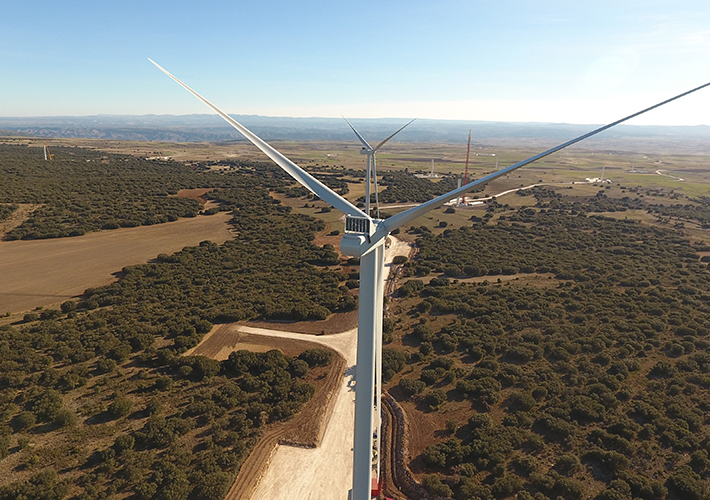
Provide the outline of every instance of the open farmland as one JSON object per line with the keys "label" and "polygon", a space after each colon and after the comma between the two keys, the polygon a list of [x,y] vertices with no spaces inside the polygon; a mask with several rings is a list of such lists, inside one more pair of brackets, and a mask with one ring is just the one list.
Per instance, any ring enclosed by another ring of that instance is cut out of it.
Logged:
{"label": "open farmland", "polygon": [[[405,410],[411,435],[406,466],[433,492],[455,492],[459,498],[504,498],[509,489],[519,496],[591,498],[608,490],[625,491],[621,480],[639,497],[677,499],[678,488],[704,488],[708,473],[701,451],[706,426],[689,414],[703,418],[704,377],[698,356],[708,350],[702,322],[707,250],[706,156],[689,153],[673,158],[659,153],[659,161],[674,164],[661,170],[684,179],[626,172],[624,158],[615,167],[604,161],[613,184],[569,184],[598,174],[597,154],[579,152],[500,181],[473,196],[483,197],[542,180],[545,185],[526,192],[508,194],[474,208],[442,208],[413,223],[401,237],[416,242],[420,253],[407,266],[402,295],[388,304],[386,371],[392,393]],[[340,216],[266,167],[243,167],[226,157],[193,160],[189,176],[215,176],[213,185],[191,182],[189,186],[232,215],[234,240],[188,248],[174,254],[154,248],[150,265],[130,266],[118,282],[91,290],[60,314],[36,314],[37,320],[0,328],[2,383],[0,387],[0,453],[12,452],[2,463],[7,479],[1,493],[30,488],[28,479],[47,469],[58,473],[33,479],[49,487],[94,499],[111,483],[118,498],[138,494],[148,498],[164,497],[172,480],[187,495],[197,495],[214,478],[224,494],[257,441],[298,410],[295,401],[279,399],[283,379],[266,381],[260,362],[288,366],[278,375],[307,393],[327,369],[311,367],[303,379],[297,350],[281,349],[294,359],[254,358],[246,369],[233,363],[211,364],[201,356],[226,357],[241,344],[229,338],[205,351],[190,351],[216,323],[239,320],[278,321],[278,330],[288,330],[288,321],[298,320],[302,330],[335,332],[339,312],[350,310],[357,290],[356,267],[336,255]],[[633,438],[643,442],[616,475],[603,468],[625,444],[611,432],[599,433],[600,424],[642,401],[665,413]],[[325,143],[322,158],[309,163],[304,148],[294,153],[354,200],[364,194],[357,173],[334,163]],[[81,237],[0,243],[49,245],[164,230],[203,219],[205,224],[218,220],[225,231],[225,213],[163,224],[98,231]],[[394,145],[393,183],[383,186],[394,205],[409,200],[419,184],[396,180],[416,163],[428,167],[424,149],[406,161],[405,145]],[[543,339],[512,327],[536,308],[520,306],[524,302],[545,302],[566,328],[542,332]],[[489,458],[465,454],[467,462],[453,462],[489,433],[505,448],[516,424],[527,445]],[[553,412],[570,392],[575,399],[569,440],[558,440],[546,425],[568,417]],[[615,307],[589,309],[595,295],[588,274],[610,280]],[[658,320],[672,326],[652,337],[637,340],[631,330],[607,332],[608,324],[631,325],[645,321],[654,329]],[[577,417],[601,397],[607,406],[610,390],[619,403],[610,415]],[[591,347],[569,333],[596,325],[608,341]],[[590,250],[603,239],[582,235],[586,232],[615,237],[611,255]],[[573,267],[579,254],[600,258],[596,269]],[[260,356],[271,346],[246,337],[241,345]],[[670,410],[645,396],[651,391],[679,402]],[[562,248],[546,236],[553,230],[563,238],[583,238]],[[547,260],[563,252],[570,269],[553,269]],[[497,393],[481,401],[481,371]],[[639,257],[651,241],[658,263]],[[694,324],[674,324],[680,306]],[[548,375],[552,383],[538,383],[528,371]],[[482,316],[471,313],[472,303],[491,310]],[[353,150],[351,167],[362,166],[363,157]],[[156,432],[169,432],[170,442],[155,442]],[[70,456],[63,459],[51,453],[56,444]],[[667,423],[687,422],[690,435]],[[223,413],[224,398],[238,405]],[[536,436],[555,438],[543,448]],[[548,394],[532,393],[536,385],[545,385]],[[636,481],[642,473],[652,477],[648,484]],[[510,156],[523,157],[522,149],[510,149]],[[452,255],[440,241],[455,243]],[[127,399],[135,411],[123,416]],[[658,242],[672,242],[670,254]],[[559,464],[551,458],[562,454],[566,460]],[[661,314],[648,308],[658,301]],[[7,199],[8,205],[31,201]],[[504,315],[514,305],[515,318]],[[471,175],[488,170],[481,164]],[[489,259],[502,260],[499,270]],[[683,371],[696,362],[699,370]]]}
{"label": "open farmland", "polygon": [[0,311],[15,313],[63,302],[80,295],[88,288],[107,285],[120,277],[120,271],[126,266],[144,263],[156,258],[158,254],[172,254],[187,246],[194,246],[205,240],[220,244],[231,238],[228,224],[230,216],[225,211],[214,215],[185,219],[165,224],[91,233],[80,237],[25,241],[0,241]]}

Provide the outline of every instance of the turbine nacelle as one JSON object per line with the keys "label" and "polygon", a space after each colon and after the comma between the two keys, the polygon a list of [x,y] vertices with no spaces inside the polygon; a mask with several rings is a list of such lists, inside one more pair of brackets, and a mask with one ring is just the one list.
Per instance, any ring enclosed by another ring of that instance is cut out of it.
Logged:
{"label": "turbine nacelle", "polygon": [[345,233],[341,239],[340,248],[342,254],[349,257],[355,257],[359,258],[366,254],[389,234],[384,225],[384,220],[352,216],[347,215],[345,223]]}

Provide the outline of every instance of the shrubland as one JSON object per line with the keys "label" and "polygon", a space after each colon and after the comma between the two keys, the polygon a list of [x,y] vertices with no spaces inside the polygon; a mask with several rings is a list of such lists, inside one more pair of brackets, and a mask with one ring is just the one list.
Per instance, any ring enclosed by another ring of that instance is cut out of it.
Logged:
{"label": "shrubland", "polygon": [[[223,498],[243,461],[270,423],[292,418],[311,397],[331,362],[332,352],[318,349],[305,351],[300,357],[289,357],[276,350],[263,353],[237,351],[221,362],[200,356],[184,356],[186,350],[196,345],[216,322],[252,319],[317,319],[356,307],[356,298],[344,284],[347,276],[327,267],[333,263],[333,248],[313,246],[314,233],[324,228],[323,222],[293,213],[269,196],[267,188],[288,185],[278,171],[256,163],[213,179],[224,187],[210,194],[223,210],[233,211],[234,239],[221,245],[205,242],[172,255],[159,255],[154,262],[123,269],[120,279],[112,285],[87,290],[78,300],[63,303],[60,310],[46,309],[27,314],[25,318],[0,330],[0,498],[106,498],[110,496],[150,499]],[[29,201],[51,203],[51,181],[38,183],[38,194],[3,192],[13,203]],[[121,188],[112,195],[120,206],[130,206],[135,191]],[[62,173],[62,189],[81,188],[83,180]],[[179,178],[174,188],[195,186]],[[42,166],[50,170],[60,166],[47,161]],[[111,164],[120,179],[121,164]],[[53,210],[67,209],[60,199]],[[71,153],[55,147],[55,156]],[[100,153],[76,152],[82,158]],[[155,195],[156,203],[169,198]]]}
{"label": "shrubland", "polygon": [[[254,179],[260,179],[262,187],[274,188],[287,186],[291,184],[284,173],[262,163],[235,162],[234,168],[228,173],[199,172],[184,164],[175,161],[151,160],[75,147],[55,147],[53,161],[42,161],[41,148],[0,144],[0,204],[32,203],[40,205],[23,224],[8,233],[6,239],[34,239],[78,236],[93,231],[155,224],[173,221],[181,217],[195,217],[201,209],[196,200],[174,197],[181,189],[200,188],[227,188],[239,185],[238,177],[245,173],[251,173]],[[6,208],[1,208],[0,219]]]}
{"label": "shrubland", "polygon": [[[453,176],[444,177],[437,182],[433,182],[427,179],[422,178],[418,178],[408,172],[396,171],[382,173],[382,177],[378,182],[379,185],[387,187],[379,193],[379,199],[380,203],[387,203],[426,202],[435,197],[449,192],[457,187],[457,178]],[[358,201],[364,202],[364,197],[361,197]],[[373,192],[371,202],[375,201]]]}
{"label": "shrubland", "polygon": [[[689,239],[680,226],[683,221],[706,226],[710,205],[705,198],[683,201],[674,193],[662,205],[645,202],[635,187],[620,198],[608,197],[604,190],[592,198],[575,198],[546,187],[520,193],[531,202],[517,210],[493,200],[471,217],[471,226],[444,230],[439,237],[423,226],[408,230],[418,236],[418,257],[404,264],[405,279],[383,327],[390,343],[383,351],[383,379],[414,422],[422,416],[441,425],[416,452],[412,466],[432,493],[462,499],[708,499],[710,470],[710,273],[706,264],[707,241]],[[231,161],[229,173],[198,172],[175,162],[151,161],[70,148],[55,148],[55,162],[37,161],[29,148],[2,146],[0,220],[22,203],[43,204],[10,238],[63,237],[106,228],[166,222],[199,211],[196,201],[169,197],[184,188],[208,187],[220,210],[233,211],[234,239],[220,246],[207,242],[122,271],[119,282],[91,290],[57,310],[37,310],[12,326],[0,327],[0,461],[1,473],[0,498],[105,498],[112,495],[142,499],[222,498],[244,459],[269,423],[291,418],[312,395],[315,381],[326,371],[332,352],[315,349],[292,358],[275,351],[260,354],[239,351],[222,362],[183,354],[218,322],[258,319],[318,319],[356,307],[357,278],[329,269],[340,262],[333,248],[310,243],[324,223],[292,212],[269,196],[269,189],[295,197],[309,196],[272,166]],[[380,201],[425,201],[454,187],[452,178],[435,183],[400,173],[385,174]],[[653,226],[617,216],[628,210],[645,211],[658,219]],[[345,191],[349,184],[339,172],[320,177],[333,188]]]}
{"label": "shrubland", "polygon": [[[420,438],[432,443],[418,450],[411,467],[424,475],[424,483],[432,493],[462,499],[534,498],[539,499],[708,499],[710,471],[710,285],[710,271],[697,252],[707,249],[704,241],[692,241],[681,231],[593,213],[626,210],[640,202],[598,196],[590,200],[569,199],[551,190],[538,190],[533,206],[512,210],[491,202],[485,217],[475,216],[472,226],[446,230],[437,237],[424,228],[410,228],[419,234],[417,258],[405,265],[406,282],[400,287],[394,317],[393,341],[388,347],[407,361],[383,363],[389,370],[390,392],[401,401],[414,423],[425,414],[442,426],[434,435]],[[682,212],[702,223],[705,202],[693,199]],[[665,205],[657,210],[679,210]]]}
{"label": "shrubland", "polygon": [[15,204],[2,204],[4,205],[0,205],[0,221],[2,221],[10,217],[10,215],[19,207]]}

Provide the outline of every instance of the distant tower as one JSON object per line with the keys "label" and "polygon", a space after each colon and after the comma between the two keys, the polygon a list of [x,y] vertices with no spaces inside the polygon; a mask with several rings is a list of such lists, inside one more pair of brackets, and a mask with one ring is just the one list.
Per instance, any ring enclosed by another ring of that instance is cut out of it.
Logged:
{"label": "distant tower", "polygon": [[44,146],[44,160],[47,161],[47,160],[52,161],[54,157],[54,155],[50,152],[46,143],[45,141]]}
{"label": "distant tower", "polygon": [[604,176],[605,166],[602,167],[601,182],[604,182]]}
{"label": "distant tower", "polygon": [[434,159],[432,159],[431,162],[431,171],[430,176],[433,177],[434,177]]}

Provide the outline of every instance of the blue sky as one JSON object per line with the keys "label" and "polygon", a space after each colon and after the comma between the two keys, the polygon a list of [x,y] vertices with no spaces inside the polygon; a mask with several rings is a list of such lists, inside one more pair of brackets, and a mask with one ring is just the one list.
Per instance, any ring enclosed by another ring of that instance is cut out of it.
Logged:
{"label": "blue sky", "polygon": [[[278,0],[190,2],[180,0],[48,1],[28,0],[5,3],[0,20],[0,116],[41,116],[111,114],[175,114],[206,113],[208,109],[147,62],[149,56],[228,113],[285,116],[409,117],[478,120],[605,123],[710,80],[710,4],[707,0],[525,1],[371,1],[309,0],[298,2]],[[710,124],[710,88],[632,122],[638,124]]]}

